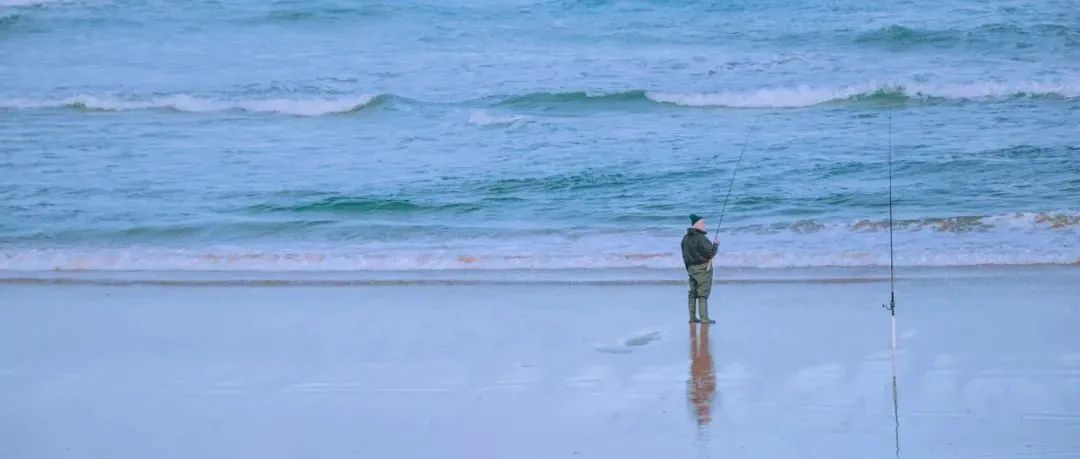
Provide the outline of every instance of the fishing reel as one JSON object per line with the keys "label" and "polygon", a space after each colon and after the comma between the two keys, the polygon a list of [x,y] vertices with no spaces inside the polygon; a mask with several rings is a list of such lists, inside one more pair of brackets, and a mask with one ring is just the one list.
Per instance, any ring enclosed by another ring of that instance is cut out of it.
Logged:
{"label": "fishing reel", "polygon": [[881,306],[884,310],[888,311],[891,315],[895,315],[895,309],[896,307],[895,302],[895,298],[891,297],[889,304],[882,304]]}

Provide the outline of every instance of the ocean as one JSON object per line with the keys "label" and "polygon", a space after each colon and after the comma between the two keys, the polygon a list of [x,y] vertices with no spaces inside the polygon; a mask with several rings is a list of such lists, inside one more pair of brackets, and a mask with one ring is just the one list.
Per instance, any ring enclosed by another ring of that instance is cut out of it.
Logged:
{"label": "ocean", "polygon": [[682,267],[677,247],[693,212],[716,225],[739,153],[746,147],[720,230],[719,266],[737,268],[878,267],[888,264],[888,153],[893,148],[896,260],[899,267],[1080,264],[1080,3],[1072,1],[627,1],[312,1],[0,0],[0,271],[276,271],[567,270]]}

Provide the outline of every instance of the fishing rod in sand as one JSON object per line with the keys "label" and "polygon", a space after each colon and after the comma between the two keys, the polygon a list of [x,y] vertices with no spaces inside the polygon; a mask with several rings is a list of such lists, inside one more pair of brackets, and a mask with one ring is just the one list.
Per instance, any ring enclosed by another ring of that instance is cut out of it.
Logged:
{"label": "fishing rod in sand", "polygon": [[893,179],[892,156],[892,110],[888,110],[888,196],[889,218],[888,222],[889,236],[890,300],[888,305],[881,305],[890,313],[891,325],[891,345],[892,391],[895,431],[895,446],[896,458],[900,457],[898,405],[897,364],[896,355],[897,344],[896,333],[895,273],[893,231],[894,222],[893,211]]}

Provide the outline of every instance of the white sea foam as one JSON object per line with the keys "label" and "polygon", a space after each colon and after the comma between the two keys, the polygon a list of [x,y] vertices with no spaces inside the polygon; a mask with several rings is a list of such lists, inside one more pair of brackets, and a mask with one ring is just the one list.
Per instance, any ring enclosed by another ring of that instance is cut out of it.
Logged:
{"label": "white sea foam", "polygon": [[468,123],[479,126],[505,126],[517,124],[526,120],[525,117],[519,116],[494,114],[490,112],[482,110],[478,110],[470,113]]}
{"label": "white sea foam", "polygon": [[285,99],[281,98],[226,100],[194,96],[186,94],[178,94],[144,99],[100,96],[83,94],[59,99],[18,99],[0,100],[0,108],[15,108],[19,109],[72,107],[90,110],[115,111],[134,110],[166,109],[184,112],[214,112],[236,110],[251,112],[276,113],[300,116],[316,116],[351,112],[362,108],[374,102],[377,97],[368,95],[329,99],[316,98],[308,99]]}
{"label": "white sea foam", "polygon": [[1041,96],[1071,98],[1080,97],[1080,82],[1042,82],[1036,81],[1002,82],[987,81],[977,82],[933,84],[909,82],[873,82],[837,87],[818,87],[805,85],[736,91],[725,91],[702,93],[647,92],[646,97],[653,101],[691,107],[722,107],[745,108],[762,107],[767,108],[804,107],[874,95],[901,95],[911,98],[976,99],[1028,96]]}
{"label": "white sea foam", "polygon": [[[1080,98],[1080,80],[1053,82],[1028,81],[1008,82],[984,81],[953,83],[881,82],[876,81],[836,87],[802,85],[787,87],[770,87],[746,90],[688,93],[649,91],[644,96],[655,102],[692,107],[772,108],[803,107],[868,97],[905,97],[915,99],[933,98],[955,100],[986,99],[1017,97],[1045,97]],[[367,95],[333,98],[288,99],[284,98],[250,99],[220,98],[183,94],[149,97],[134,97],[81,94],[69,97],[40,99],[18,98],[0,99],[0,108],[15,109],[55,108],[66,107],[108,111],[165,109],[186,112],[216,112],[233,110],[305,116],[318,116],[356,111],[377,101],[377,96]],[[468,123],[480,126],[494,126],[513,125],[528,121],[527,117],[476,110],[470,113]],[[589,98],[605,97],[611,93],[586,93]]]}
{"label": "white sea foam", "polygon": [[[538,269],[544,270],[646,268],[658,269],[683,267],[680,255],[670,248],[667,252],[642,253],[610,252],[549,254],[536,252],[515,254],[471,252],[467,250],[366,253],[359,251],[249,251],[230,249],[213,250],[115,249],[85,250],[6,250],[0,253],[0,271],[233,271],[298,272]],[[738,268],[791,268],[888,266],[887,246],[855,249],[799,248],[770,249],[759,247],[747,249],[733,245],[722,248],[714,262],[715,266]],[[898,265],[908,267],[934,267],[1000,265],[1080,265],[1080,250],[1076,247],[1060,249],[1024,247],[996,250],[990,247],[936,248],[900,248],[895,259]]]}
{"label": "white sea foam", "polygon": [[[198,249],[167,249],[148,244],[119,248],[87,248],[81,249],[10,247],[0,250],[0,270],[20,271],[87,270],[210,271],[396,271],[474,269],[553,269],[678,268],[683,264],[677,247],[681,231],[677,228],[670,230],[637,230],[622,232],[601,230],[567,233],[501,233],[497,236],[455,237],[451,232],[434,236],[417,235],[404,244],[368,242],[346,245],[293,247],[286,243],[254,246],[222,247],[209,243]],[[1018,212],[981,217],[968,216],[903,220],[896,223],[896,262],[902,266],[957,266],[996,265],[1080,264],[1080,212],[1063,210],[1051,212]],[[889,263],[887,222],[879,220],[823,221],[802,220],[783,224],[733,226],[720,233],[721,250],[714,264],[725,267],[785,268],[847,266],[885,266]]]}
{"label": "white sea foam", "polygon": [[871,93],[878,88],[874,83],[840,88],[818,88],[804,85],[786,88],[765,88],[756,90],[706,93],[684,93],[647,92],[646,97],[656,102],[695,107],[707,107],[711,106],[741,108],[766,107],[772,108],[812,106],[833,100],[846,99],[861,94]]}

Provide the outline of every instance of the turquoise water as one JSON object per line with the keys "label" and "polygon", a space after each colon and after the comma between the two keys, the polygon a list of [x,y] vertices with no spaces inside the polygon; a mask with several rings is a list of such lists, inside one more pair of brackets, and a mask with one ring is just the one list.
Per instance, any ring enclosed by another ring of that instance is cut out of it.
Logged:
{"label": "turquoise water", "polygon": [[340,270],[679,267],[678,241],[692,211],[715,223],[742,143],[750,138],[721,230],[720,266],[870,266],[887,264],[887,150],[891,115],[897,220],[897,260],[901,265],[1070,264],[1080,262],[1080,9],[1075,1],[1018,2],[912,1],[881,5],[850,1],[777,2],[508,1],[356,3],[331,1],[0,1],[0,270]]}

